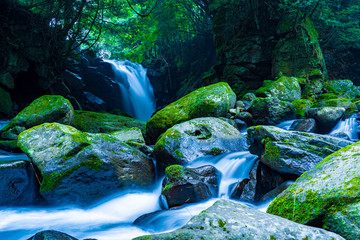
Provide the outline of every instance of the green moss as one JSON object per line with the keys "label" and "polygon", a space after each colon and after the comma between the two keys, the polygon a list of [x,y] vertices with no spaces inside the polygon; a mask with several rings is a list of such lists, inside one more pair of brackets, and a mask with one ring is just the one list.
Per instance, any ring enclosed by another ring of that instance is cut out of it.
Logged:
{"label": "green moss", "polygon": [[212,148],[209,152],[210,155],[218,155],[224,152],[223,151],[223,150],[220,149],[216,147]]}
{"label": "green moss", "polygon": [[313,104],[313,102],[311,100],[307,99],[299,99],[292,102],[292,103],[295,108],[295,114],[299,116],[305,117],[305,114],[308,109],[310,109]]}
{"label": "green moss", "polygon": [[226,221],[225,223],[222,219],[218,219],[218,224],[220,228],[224,228],[225,224],[226,226]]}
{"label": "green moss", "polygon": [[162,193],[164,195],[165,195],[169,189],[173,187],[173,184],[172,183],[169,183],[163,188]]}
{"label": "green moss", "polygon": [[174,151],[175,156],[179,158],[183,158],[184,156],[182,153],[182,151],[181,153],[178,149]]}
{"label": "green moss", "polygon": [[280,159],[280,155],[281,153],[278,147],[274,145],[275,144],[270,141],[265,143],[265,151],[262,157],[270,161],[270,162],[274,162]]}
{"label": "green moss", "polygon": [[185,176],[185,171],[184,167],[183,167],[179,165],[171,165],[165,169],[165,175],[171,179],[179,179]]}

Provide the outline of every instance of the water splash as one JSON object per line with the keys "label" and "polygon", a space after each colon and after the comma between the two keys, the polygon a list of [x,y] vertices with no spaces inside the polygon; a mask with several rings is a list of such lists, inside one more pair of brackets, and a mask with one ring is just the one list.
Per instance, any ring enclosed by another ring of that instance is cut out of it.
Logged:
{"label": "water splash", "polygon": [[289,131],[291,126],[296,120],[295,118],[294,120],[290,120],[279,123],[281,124],[279,124],[275,126],[285,130]]}
{"label": "water splash", "polygon": [[148,78],[146,74],[146,69],[140,64],[131,62],[127,60],[123,61],[117,60],[103,60],[111,64],[115,74],[115,79],[119,85],[120,89],[119,95],[121,98],[122,106],[122,110],[129,114],[131,116],[137,119],[145,121],[149,120],[151,116],[155,111],[156,107],[154,91]]}
{"label": "water splash", "polygon": [[329,134],[330,135],[346,134],[351,140],[358,140],[358,135],[357,130],[358,132],[357,119],[355,114],[344,120],[340,120],[337,124]]}

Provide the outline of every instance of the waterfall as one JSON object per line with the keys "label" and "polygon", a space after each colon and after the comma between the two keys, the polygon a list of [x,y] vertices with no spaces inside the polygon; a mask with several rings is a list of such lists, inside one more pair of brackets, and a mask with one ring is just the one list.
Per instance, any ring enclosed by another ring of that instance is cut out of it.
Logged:
{"label": "waterfall", "polygon": [[358,129],[357,124],[357,120],[356,115],[351,115],[350,117],[345,119],[346,120],[340,120],[337,124],[329,134],[329,135],[333,135],[336,136],[340,134],[345,134],[352,140],[357,140],[359,139],[357,131]]}
{"label": "waterfall", "polygon": [[115,75],[115,79],[119,85],[120,89],[119,95],[121,98],[122,106],[122,110],[131,116],[137,119],[145,121],[149,120],[151,116],[155,111],[156,107],[154,92],[146,73],[146,69],[140,64],[131,62],[127,60],[123,61],[117,60],[103,60],[111,64]]}

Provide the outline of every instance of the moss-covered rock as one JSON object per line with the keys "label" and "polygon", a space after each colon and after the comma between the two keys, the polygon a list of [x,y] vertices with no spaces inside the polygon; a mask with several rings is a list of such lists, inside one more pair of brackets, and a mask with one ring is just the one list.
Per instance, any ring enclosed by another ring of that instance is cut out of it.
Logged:
{"label": "moss-covered rock", "polygon": [[35,100],[27,107],[20,112],[16,117],[12,119],[10,123],[0,130],[0,134],[1,138],[6,139],[16,139],[19,134],[29,128],[48,122],[56,122],[68,125],[72,124],[74,120],[74,110],[70,102],[65,98],[61,96],[53,95],[45,95]]}
{"label": "moss-covered rock", "polygon": [[359,86],[355,86],[351,80],[331,80],[326,83],[326,88],[329,93],[332,93],[337,96],[343,98],[359,98],[360,96],[360,90]]}
{"label": "moss-covered rock", "polygon": [[264,124],[276,125],[285,120],[293,119],[295,110],[293,105],[288,102],[279,100],[278,98],[270,97],[265,98],[257,98],[252,101],[249,111],[252,115],[252,120],[255,125]]}
{"label": "moss-covered rock", "polygon": [[9,93],[4,90],[0,87],[0,115],[7,116],[8,116],[12,108],[12,103],[11,98]]}
{"label": "moss-covered rock", "polygon": [[184,165],[199,157],[207,155],[218,155],[222,153],[237,151],[244,151],[247,147],[245,137],[241,135],[239,131],[229,124],[219,119],[207,117],[208,118],[199,118],[178,124],[167,130],[155,144],[154,154],[160,167],[164,169],[170,165],[177,164]]}
{"label": "moss-covered rock", "polygon": [[298,79],[294,77],[289,77],[283,76],[278,79],[265,86],[262,87],[257,90],[256,93],[267,97],[276,97],[281,100],[291,102],[297,100],[301,98],[301,88]]}
{"label": "moss-covered rock", "polygon": [[261,157],[261,162],[267,165],[271,168],[279,172],[295,174],[300,175],[306,171],[311,169],[319,163],[322,159],[331,154],[348,145],[352,144],[352,142],[338,138],[324,135],[302,132],[288,131],[272,126],[257,126],[255,127],[248,128],[248,141],[250,144],[250,152]]}
{"label": "moss-covered rock", "polygon": [[310,109],[313,104],[313,102],[311,100],[307,99],[299,99],[292,102],[292,103],[295,108],[295,114],[302,117],[305,117],[305,113]]}
{"label": "moss-covered rock", "polygon": [[236,202],[225,200],[219,200],[211,207],[196,216],[192,217],[190,221],[183,227],[172,232],[155,235],[144,236],[136,238],[138,240],[176,240],[184,240],[192,239],[196,240],[207,239],[236,239],[259,240],[283,240],[287,239],[306,240],[342,240],[343,238],[337,234],[320,229],[299,224],[293,222],[273,215],[267,214],[252,208]]}
{"label": "moss-covered rock", "polygon": [[153,115],[146,125],[146,131],[148,136],[155,142],[158,136],[174,125],[194,118],[203,117],[216,117],[225,116],[229,109],[234,107],[236,100],[236,96],[227,83],[220,82],[212,85],[200,88],[172,103],[167,106]]}
{"label": "moss-covered rock", "polygon": [[137,127],[141,130],[144,135],[145,132],[145,122],[143,121],[124,116],[116,115],[108,113],[101,113],[86,111],[80,111],[76,110],[74,117],[74,122],[73,126],[79,130],[90,133],[109,133],[125,129]]}
{"label": "moss-covered rock", "polygon": [[165,169],[165,177],[162,184],[163,188],[162,191],[162,195],[164,195],[167,202],[167,205],[169,208],[187,203],[192,203],[201,201],[206,200],[213,197],[217,197],[218,193],[221,174],[214,166],[204,166],[197,168],[185,168],[179,165],[171,165]]}
{"label": "moss-covered rock", "polygon": [[136,142],[141,144],[145,144],[145,142],[144,138],[140,129],[136,127],[132,128],[130,128],[117,131],[116,131],[109,134],[115,137],[121,141],[126,142]]}
{"label": "moss-covered rock", "polygon": [[77,240],[77,239],[65,233],[60,232],[58,231],[50,230],[46,230],[37,233],[33,236],[28,239],[29,240]]}
{"label": "moss-covered rock", "polygon": [[319,94],[324,86],[324,81],[327,75],[325,63],[318,39],[318,34],[314,26],[309,18],[304,21],[299,21],[299,23],[295,25],[290,17],[284,17],[282,23],[279,24],[278,31],[283,37],[278,42],[274,51],[273,73],[275,76],[281,73],[286,76],[294,76],[308,79],[308,87],[313,88],[316,84],[312,84],[313,80],[321,79],[320,82],[322,83],[320,89],[316,92],[312,92]]}
{"label": "moss-covered rock", "polygon": [[336,98],[334,99],[330,99],[318,101],[317,103],[312,106],[312,107],[316,108],[331,107],[342,107],[348,112],[353,112],[355,109],[355,104],[353,104],[351,100],[346,98]]}
{"label": "moss-covered rock", "polygon": [[[348,146],[328,156],[315,167],[305,173],[293,184],[273,201],[269,207],[267,212],[273,214],[304,224],[315,222],[321,223],[324,218],[332,221],[323,226],[332,231],[338,231],[340,235],[344,233],[337,227],[344,224],[341,217],[333,217],[338,211],[350,212],[353,207],[356,207],[358,202],[360,202],[360,190],[359,186],[360,182],[360,142]],[[356,214],[358,220],[358,211]],[[351,219],[351,213],[348,217]],[[343,236],[348,237],[345,233]],[[349,239],[357,239],[355,238],[347,238]]]}
{"label": "moss-covered rock", "polygon": [[360,239],[360,202],[355,202],[357,203],[350,204],[341,209],[337,209],[331,213],[326,216],[324,220],[324,226],[325,228],[337,233],[349,240]]}
{"label": "moss-covered rock", "polygon": [[40,190],[41,195],[50,203],[68,202],[78,204],[83,204],[89,202],[118,190],[136,187],[146,187],[151,185],[154,180],[154,168],[153,161],[144,154],[112,136],[107,134],[93,134],[81,132],[73,127],[55,123],[45,123],[22,132],[19,136],[18,144],[23,151],[30,157],[41,173],[42,180]]}

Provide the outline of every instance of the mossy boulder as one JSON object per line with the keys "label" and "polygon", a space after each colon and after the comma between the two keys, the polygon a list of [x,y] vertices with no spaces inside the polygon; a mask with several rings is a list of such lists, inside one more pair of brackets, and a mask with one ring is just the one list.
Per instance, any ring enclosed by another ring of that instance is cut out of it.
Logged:
{"label": "mossy boulder", "polygon": [[74,120],[74,111],[73,107],[69,101],[65,98],[61,96],[55,95],[45,95],[35,100],[27,107],[18,113],[16,117],[12,119],[10,123],[0,130],[0,134],[1,138],[6,139],[17,139],[18,135],[25,130],[43,123],[50,122],[56,122],[68,125],[72,124]]}
{"label": "mossy boulder", "polygon": [[282,240],[286,239],[307,240],[341,240],[345,239],[334,233],[321,229],[303,225],[269,214],[257,210],[240,203],[226,200],[218,200],[215,204],[198,215],[193,217],[185,226],[177,230],[167,233],[139,237],[135,240],[167,240],[174,239],[179,240],[192,239],[196,240],[207,239],[236,239],[259,240]]}
{"label": "mossy boulder", "polygon": [[324,227],[333,231],[339,234],[349,240],[360,239],[360,202],[355,203],[344,206],[342,209],[337,209],[333,212],[327,215],[324,220]]}
{"label": "mossy boulder", "polygon": [[[352,218],[352,214],[356,215],[355,225],[359,218],[359,212],[351,213],[357,207],[360,200],[360,190],[359,186],[360,182],[360,141],[342,149],[328,156],[315,167],[311,169],[302,175],[286,190],[277,197],[270,205],[267,212],[273,214],[286,218],[299,223],[306,224],[316,223],[323,224],[324,218],[325,220],[323,227],[333,232],[337,232],[348,239],[358,239],[351,237],[353,232],[352,230],[344,234],[345,227],[339,227],[345,224],[343,220]],[[344,218],[338,213],[339,211],[343,214],[347,212],[350,214]],[[354,226],[347,226],[351,228]]]}
{"label": "mossy boulder", "polygon": [[288,131],[272,126],[257,126],[255,127],[248,128],[248,141],[250,144],[250,152],[259,156],[262,162],[278,172],[300,175],[316,166],[322,159],[346,146],[352,144],[352,142],[342,139],[329,136],[311,133]]}
{"label": "mossy boulder", "polygon": [[206,118],[199,118],[178,124],[167,130],[155,144],[154,152],[158,165],[163,169],[170,165],[176,164],[185,165],[190,162],[199,157],[207,155],[217,155],[230,152],[239,151],[243,151],[247,149],[245,137],[234,127],[222,120],[215,118],[208,117]]}
{"label": "mossy boulder", "polygon": [[153,115],[146,125],[146,131],[148,136],[155,142],[158,137],[168,129],[176,124],[187,121],[194,118],[205,117],[218,117],[225,116],[228,111],[235,106],[236,96],[227,83],[222,82],[200,88],[196,90],[176,101],[170,104]]}
{"label": "mossy boulder", "polygon": [[317,121],[318,129],[320,133],[329,133],[342,117],[344,116],[345,112],[345,108],[341,107],[324,107],[322,108],[311,108],[306,112],[306,116],[309,118],[313,118]]}
{"label": "mossy boulder", "polygon": [[109,133],[125,129],[137,127],[141,130],[144,135],[145,131],[145,122],[143,121],[124,116],[116,115],[108,113],[101,113],[86,111],[80,111],[76,110],[74,117],[74,122],[73,126],[79,130],[84,132],[93,133]]}
{"label": "mossy boulder", "polygon": [[39,185],[36,179],[34,171],[31,166],[29,162],[24,160],[14,160],[8,161],[0,160],[0,173],[1,177],[0,182],[0,206],[30,206],[39,203],[40,197],[38,192],[39,190]]}
{"label": "mossy boulder", "polygon": [[10,94],[0,87],[0,117],[1,115],[7,117],[8,117],[11,111],[12,107],[12,101],[10,95]]}
{"label": "mossy boulder", "polygon": [[271,125],[275,125],[285,120],[293,119],[295,111],[294,106],[289,102],[279,100],[278,98],[272,97],[260,98],[260,97],[253,100],[250,107],[249,111],[252,115],[252,120],[255,125],[259,125],[262,124],[267,125],[267,124]]}
{"label": "mossy boulder", "polygon": [[283,76],[278,79],[257,90],[256,93],[267,97],[276,97],[281,100],[291,102],[297,100],[301,98],[301,88],[298,79],[294,77],[289,77]]}
{"label": "mossy boulder", "polygon": [[19,136],[18,145],[32,160],[40,172],[42,180],[40,190],[41,195],[50,203],[58,203],[65,202],[77,204],[85,204],[101,197],[123,189],[138,187],[149,187],[154,181],[155,175],[153,161],[141,152],[112,136],[107,134],[92,134],[82,132],[70,126],[63,125],[58,123],[45,123],[22,132]]}
{"label": "mossy boulder", "polygon": [[355,86],[351,80],[331,80],[326,83],[327,92],[332,93],[337,96],[343,98],[351,98],[349,99],[355,98],[359,98],[360,96],[360,88],[359,86]]}
{"label": "mossy boulder", "polygon": [[337,98],[333,99],[330,99],[318,101],[318,102],[311,107],[315,108],[332,107],[343,107],[346,111],[347,112],[353,112],[355,109],[355,104],[353,104],[351,99],[341,98]]}
{"label": "mossy boulder", "polygon": [[51,230],[47,230],[36,233],[34,236],[33,236],[26,240],[77,240],[77,239],[65,233],[57,231]]}
{"label": "mossy boulder", "polygon": [[311,100],[307,99],[299,99],[292,102],[292,103],[295,108],[295,114],[298,116],[305,117],[305,113],[310,109],[313,104],[313,102]]}
{"label": "mossy boulder", "polygon": [[196,168],[185,168],[179,165],[172,165],[167,167],[165,171],[165,177],[162,183],[162,194],[165,198],[169,208],[187,203],[191,203],[203,201],[218,196],[219,186],[221,177],[221,173],[213,166],[208,165]]}
{"label": "mossy boulder", "polygon": [[134,142],[142,144],[145,144],[145,140],[140,129],[136,127],[132,128],[130,128],[117,131],[111,133],[109,134],[115,137],[121,141],[126,142]]}

